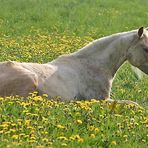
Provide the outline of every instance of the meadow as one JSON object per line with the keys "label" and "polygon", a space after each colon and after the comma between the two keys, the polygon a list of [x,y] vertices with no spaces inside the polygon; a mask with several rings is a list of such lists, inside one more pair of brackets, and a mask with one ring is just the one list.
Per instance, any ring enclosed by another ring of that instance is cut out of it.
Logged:
{"label": "meadow", "polygon": [[[47,100],[47,95],[40,96],[36,96],[36,92],[32,93],[26,100],[18,96],[12,96],[4,98],[0,97],[0,147],[87,147],[98,147],[102,148],[115,147],[120,147],[137,148],[146,147],[148,140],[148,116],[147,112],[148,98],[148,77],[144,75],[140,80],[135,73],[131,70],[131,66],[126,62],[118,72],[114,81],[112,91],[111,98],[118,100],[122,100],[126,99],[136,101],[142,106],[141,108],[131,105],[120,105],[115,102],[110,104],[104,101],[97,101],[92,98],[90,101],[78,101],[62,102],[59,97],[51,100]],[[125,0],[110,0],[106,1],[102,0],[42,0],[0,0],[0,61],[13,60],[23,62],[34,62],[43,63],[48,62],[56,58],[60,55],[74,52],[93,40],[114,33],[135,29],[143,26],[148,28],[148,20],[147,22],[148,12],[147,10],[148,0],[135,0],[131,1]]]}

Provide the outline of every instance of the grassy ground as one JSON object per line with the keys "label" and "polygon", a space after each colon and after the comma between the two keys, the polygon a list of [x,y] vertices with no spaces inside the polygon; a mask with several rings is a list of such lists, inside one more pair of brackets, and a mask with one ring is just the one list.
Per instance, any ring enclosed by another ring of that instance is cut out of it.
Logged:
{"label": "grassy ground", "polygon": [[[129,99],[137,102],[144,106],[145,110],[136,108],[131,106],[121,106],[114,104],[109,104],[97,102],[93,100],[90,102],[71,102],[47,101],[45,96],[41,98],[34,95],[25,101],[17,97],[0,98],[1,109],[0,110],[0,147],[28,146],[73,147],[121,147],[146,147],[147,135],[146,129],[148,120],[146,111],[148,95],[148,81],[147,76],[140,80],[131,70],[131,68],[128,64],[124,64],[117,74],[114,82],[111,96],[115,99]],[[117,32],[129,30],[137,28],[141,26],[148,26],[147,16],[148,17],[147,5],[148,0],[119,1],[111,0],[106,1],[102,0],[96,0],[92,1],[88,0],[42,0],[0,0],[0,61],[11,60],[42,63],[50,61],[62,54],[72,52],[82,47],[94,39]]]}

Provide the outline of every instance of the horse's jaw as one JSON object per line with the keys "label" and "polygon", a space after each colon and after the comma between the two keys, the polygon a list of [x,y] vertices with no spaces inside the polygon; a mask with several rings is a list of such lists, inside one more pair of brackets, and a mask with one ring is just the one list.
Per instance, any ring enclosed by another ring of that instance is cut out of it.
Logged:
{"label": "horse's jaw", "polygon": [[148,75],[148,63],[146,63],[142,65],[138,67],[138,68],[146,74]]}

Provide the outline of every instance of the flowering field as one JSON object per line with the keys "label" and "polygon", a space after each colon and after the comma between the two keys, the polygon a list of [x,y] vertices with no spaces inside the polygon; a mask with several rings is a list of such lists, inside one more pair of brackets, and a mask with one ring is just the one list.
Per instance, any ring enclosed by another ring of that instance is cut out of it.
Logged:
{"label": "flowering field", "polygon": [[148,120],[145,109],[139,108],[134,107],[136,106],[123,105],[119,105],[115,102],[111,104],[94,100],[88,101],[80,101],[62,102],[57,98],[53,100],[47,100],[45,94],[41,97],[33,93],[25,101],[19,97],[14,97],[0,98],[0,102],[1,106],[0,111],[0,141],[1,139],[0,147],[28,146],[47,147],[87,147],[89,146],[98,147],[96,146],[105,147],[119,146],[128,147],[146,147],[147,136]]}
{"label": "flowering field", "polygon": [[[117,104],[116,101],[110,104],[104,101],[97,101],[92,98],[90,101],[78,101],[62,102],[59,97],[48,101],[46,93],[42,96],[36,96],[36,92],[32,93],[28,98],[22,98],[18,96],[12,96],[4,98],[0,97],[0,147],[74,147],[98,147],[106,148],[110,147],[137,148],[146,148],[148,140],[148,112],[147,108],[148,102],[148,80],[146,75],[142,79],[138,79],[127,62],[118,72],[114,81],[111,96],[114,100],[129,99],[137,102],[143,107],[138,107],[131,105]],[[0,0],[0,61],[12,60],[23,62],[31,62],[46,63],[56,58],[62,54],[67,54],[75,51],[81,48],[94,39],[116,32],[124,31],[139,27],[141,24],[148,25],[146,20],[147,14],[147,1],[136,0],[124,2],[112,0],[108,1],[100,0],[89,1],[69,0],[22,0],[8,0],[6,1]]]}
{"label": "flowering field", "polygon": [[[146,84],[148,82],[145,76],[140,82],[135,77],[128,64],[125,64],[118,74],[113,87],[112,97],[118,99],[126,97],[131,98],[135,101],[139,102],[144,108],[138,108],[133,106],[121,105],[116,104],[116,102],[110,104],[93,100],[89,101],[79,101],[63,102],[56,98],[52,100],[47,100],[45,94],[41,97],[33,93],[26,99],[17,96],[13,97],[0,98],[0,106],[1,104],[0,113],[0,147],[29,146],[35,146],[42,147],[40,146],[61,147],[79,147],[94,146],[110,147],[114,146],[137,147],[140,145],[145,148],[148,136],[146,130],[148,127],[148,122],[146,106],[146,102],[147,88]],[[10,37],[5,35],[1,35],[0,40],[1,54],[0,61],[13,60],[31,62],[37,62],[41,63],[48,62],[62,54],[73,52],[86,44],[93,39],[90,37],[79,37],[74,35],[68,35],[55,33],[50,35],[39,33],[38,31],[37,35],[20,37]],[[129,74],[130,80],[121,79],[125,76],[125,70]],[[138,85],[142,85],[141,89]],[[126,93],[126,91],[132,93]],[[142,100],[137,98],[143,98]]]}

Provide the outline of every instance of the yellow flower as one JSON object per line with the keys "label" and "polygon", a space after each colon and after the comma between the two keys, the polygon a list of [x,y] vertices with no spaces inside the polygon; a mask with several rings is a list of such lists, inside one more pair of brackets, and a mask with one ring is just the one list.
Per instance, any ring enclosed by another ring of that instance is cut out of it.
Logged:
{"label": "yellow flower", "polygon": [[58,123],[57,128],[62,129],[66,128],[65,127],[59,124]]}
{"label": "yellow flower", "polygon": [[63,140],[68,140],[66,137],[62,136],[61,136],[56,139]]}
{"label": "yellow flower", "polygon": [[96,137],[94,136],[96,135],[92,134],[89,136],[94,139]]}
{"label": "yellow flower", "polygon": [[31,135],[30,139],[33,140],[35,140],[37,138],[33,135]]}
{"label": "yellow flower", "polygon": [[84,141],[84,139],[83,138],[79,138],[78,141],[78,142],[83,143]]}
{"label": "yellow flower", "polygon": [[50,145],[54,144],[52,142],[48,142],[49,146]]}
{"label": "yellow flower", "polygon": [[28,126],[30,125],[30,120],[25,120],[25,125]]}
{"label": "yellow flower", "polygon": [[32,98],[32,100],[37,101],[43,101],[43,98],[40,96],[34,96],[36,97]]}
{"label": "yellow flower", "polygon": [[29,140],[29,143],[35,143],[37,141],[35,140]]}
{"label": "yellow flower", "polygon": [[99,128],[95,128],[94,130],[96,134],[97,133],[100,131]]}
{"label": "yellow flower", "polygon": [[67,146],[67,144],[66,143],[62,143],[62,146]]}
{"label": "yellow flower", "polygon": [[76,112],[75,115],[77,116],[81,116],[80,112]]}
{"label": "yellow flower", "polygon": [[78,125],[79,124],[82,124],[82,121],[81,120],[77,120]]}
{"label": "yellow flower", "polygon": [[42,141],[44,142],[48,142],[48,139],[47,138],[43,138]]}
{"label": "yellow flower", "polygon": [[22,137],[26,135],[24,133],[20,133],[19,136]]}
{"label": "yellow flower", "polygon": [[48,94],[43,94],[42,96],[47,98],[48,96]]}
{"label": "yellow flower", "polygon": [[111,143],[112,145],[116,145],[117,144],[116,141],[112,141]]}
{"label": "yellow flower", "polygon": [[89,126],[88,129],[89,131],[93,131],[95,128],[95,126]]}
{"label": "yellow flower", "polygon": [[3,101],[5,99],[2,97],[0,97],[0,101]]}
{"label": "yellow flower", "polygon": [[123,135],[123,138],[127,138],[128,136],[127,135]]}
{"label": "yellow flower", "polygon": [[12,139],[18,139],[19,136],[18,135],[14,135],[13,134]]}

